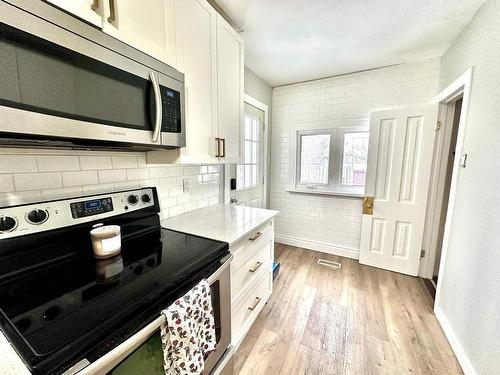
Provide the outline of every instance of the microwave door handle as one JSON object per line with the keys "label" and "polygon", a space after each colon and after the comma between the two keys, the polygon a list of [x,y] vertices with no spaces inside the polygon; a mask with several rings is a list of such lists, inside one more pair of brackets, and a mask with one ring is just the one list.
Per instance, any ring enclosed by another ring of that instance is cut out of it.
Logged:
{"label": "microwave door handle", "polygon": [[160,134],[162,118],[162,101],[161,96],[160,87],[154,72],[150,72],[149,76],[153,86],[155,101],[156,112],[155,119],[155,123],[153,132],[152,141],[156,143],[158,140]]}

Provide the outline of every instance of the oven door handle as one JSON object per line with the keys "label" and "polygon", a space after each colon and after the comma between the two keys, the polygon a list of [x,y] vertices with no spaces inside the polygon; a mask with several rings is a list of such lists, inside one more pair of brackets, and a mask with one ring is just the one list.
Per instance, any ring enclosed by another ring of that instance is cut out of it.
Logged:
{"label": "oven door handle", "polygon": [[150,72],[149,77],[152,83],[154,94],[156,111],[155,116],[154,129],[152,137],[152,141],[156,143],[158,140],[160,134],[162,119],[162,101],[160,87],[158,81],[154,72]]}

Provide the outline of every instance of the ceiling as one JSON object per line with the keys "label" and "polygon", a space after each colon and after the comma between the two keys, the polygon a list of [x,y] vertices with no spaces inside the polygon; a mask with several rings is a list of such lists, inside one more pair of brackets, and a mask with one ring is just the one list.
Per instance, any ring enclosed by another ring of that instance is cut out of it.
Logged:
{"label": "ceiling", "polygon": [[234,21],[244,29],[241,34],[245,42],[245,65],[273,86],[314,79],[438,56],[442,55],[457,35],[467,24],[485,0],[216,0]]}

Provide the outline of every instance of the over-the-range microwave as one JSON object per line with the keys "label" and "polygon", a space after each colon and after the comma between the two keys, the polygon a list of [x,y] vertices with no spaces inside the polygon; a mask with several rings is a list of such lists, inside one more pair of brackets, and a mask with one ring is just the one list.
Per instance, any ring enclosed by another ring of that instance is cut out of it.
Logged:
{"label": "over-the-range microwave", "polygon": [[6,145],[99,148],[132,148],[136,149],[173,148],[185,146],[184,75],[171,67],[44,2],[28,0],[0,0],[0,144]]}

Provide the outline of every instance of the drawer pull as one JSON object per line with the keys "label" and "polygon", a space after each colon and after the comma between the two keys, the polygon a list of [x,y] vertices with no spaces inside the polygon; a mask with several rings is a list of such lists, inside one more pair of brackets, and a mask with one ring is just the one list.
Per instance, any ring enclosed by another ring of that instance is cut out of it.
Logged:
{"label": "drawer pull", "polygon": [[258,305],[260,303],[261,299],[260,297],[256,297],[254,304],[252,306],[248,307],[248,310],[252,311],[255,310],[255,309]]}
{"label": "drawer pull", "polygon": [[253,272],[252,273],[257,271],[262,264],[262,262],[257,262],[255,266],[253,268],[249,269],[249,272]]}
{"label": "drawer pull", "polygon": [[254,241],[259,238],[262,234],[262,232],[258,232],[256,233],[248,239],[251,241]]}

